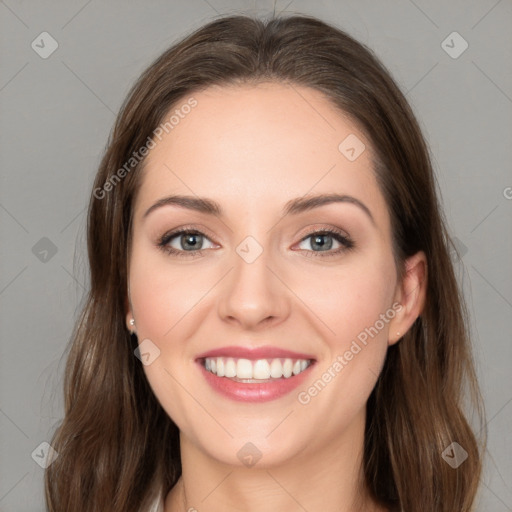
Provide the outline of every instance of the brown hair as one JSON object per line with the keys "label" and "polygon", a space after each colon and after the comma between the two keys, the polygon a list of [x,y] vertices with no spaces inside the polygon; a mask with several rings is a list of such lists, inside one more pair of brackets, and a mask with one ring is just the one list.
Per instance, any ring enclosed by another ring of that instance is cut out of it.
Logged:
{"label": "brown hair", "polygon": [[[323,93],[339,111],[349,115],[365,131],[374,151],[374,170],[391,214],[394,252],[400,273],[406,257],[424,250],[429,265],[426,309],[400,342],[388,348],[385,365],[368,401],[364,453],[364,484],[375,501],[390,508],[410,512],[463,512],[472,510],[479,484],[486,434],[479,443],[462,408],[467,397],[484,426],[484,408],[474,369],[463,298],[456,281],[449,250],[452,246],[438,202],[435,182],[428,150],[412,110],[385,68],[370,50],[340,30],[313,17],[301,16],[263,20],[242,16],[228,16],[209,23],[167,50],[145,71],[133,87],[121,109],[95,180],[88,213],[88,253],[90,265],[90,292],[72,335],[65,375],[65,416],[50,442],[59,455],[45,473],[46,499],[50,512],[123,511],[144,510],[160,490],[169,491],[181,475],[178,429],[157,401],[147,381],[139,360],[133,354],[138,342],[125,328],[127,277],[132,211],[144,159],[120,177],[119,171],[148,140],[171,109],[193,93],[215,85],[255,84],[268,81],[306,86]],[[443,460],[442,452],[454,441],[463,447],[469,456],[456,470]]]}

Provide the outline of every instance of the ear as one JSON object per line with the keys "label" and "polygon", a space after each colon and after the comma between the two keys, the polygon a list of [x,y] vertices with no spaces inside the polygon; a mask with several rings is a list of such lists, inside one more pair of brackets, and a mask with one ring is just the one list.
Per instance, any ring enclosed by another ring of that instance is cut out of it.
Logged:
{"label": "ear", "polygon": [[410,328],[423,311],[426,302],[427,282],[427,260],[423,250],[405,260],[405,273],[401,282],[397,283],[394,301],[402,306],[396,309],[397,312],[395,316],[389,323],[389,345],[393,345],[399,341]]}

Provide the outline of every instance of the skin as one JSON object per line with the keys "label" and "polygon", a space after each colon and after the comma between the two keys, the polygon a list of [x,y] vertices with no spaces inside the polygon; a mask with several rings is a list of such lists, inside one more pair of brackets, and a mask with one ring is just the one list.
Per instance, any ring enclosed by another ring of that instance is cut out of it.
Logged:
{"label": "skin", "polygon": [[[303,87],[269,83],[252,86],[212,87],[193,96],[199,104],[156,144],[146,159],[142,184],[135,202],[126,320],[128,329],[137,331],[139,342],[149,338],[161,353],[144,371],[157,398],[180,430],[183,476],[165,499],[165,512],[184,511],[193,507],[200,512],[308,510],[354,512],[353,502],[358,495],[363,501],[360,511],[382,510],[359,487],[366,403],[384,363],[388,346],[398,341],[422,311],[425,299],[425,254],[419,253],[407,260],[405,278],[399,282],[392,253],[390,219],[385,200],[378,187],[370,161],[370,143],[354,122],[339,113],[319,92]],[[259,404],[235,402],[216,393],[203,378],[194,359],[202,352],[227,345],[261,346],[267,344],[314,355],[317,360],[307,384],[279,399]],[[307,405],[298,402],[297,395],[319,379],[365,328],[373,325],[396,302],[403,307]],[[349,202],[328,204],[296,215],[280,213],[286,202],[298,197],[335,192],[356,198],[369,208],[374,221],[359,207]],[[208,215],[173,205],[161,206],[144,218],[144,212],[158,200],[174,193],[210,198],[222,205],[223,216]],[[197,245],[205,250],[199,257],[185,247],[179,234],[168,244],[187,253],[184,257],[169,255],[156,246],[160,236],[186,224],[206,235]],[[314,245],[315,237],[307,236],[327,228],[339,229],[353,240],[355,247],[328,257],[342,245],[329,235],[323,240],[333,246],[326,251]],[[236,247],[250,234],[260,245],[264,252],[250,265],[237,254]],[[337,148],[350,133],[366,144],[366,150],[352,163]],[[244,466],[236,454],[249,441],[263,454],[253,467]]]}

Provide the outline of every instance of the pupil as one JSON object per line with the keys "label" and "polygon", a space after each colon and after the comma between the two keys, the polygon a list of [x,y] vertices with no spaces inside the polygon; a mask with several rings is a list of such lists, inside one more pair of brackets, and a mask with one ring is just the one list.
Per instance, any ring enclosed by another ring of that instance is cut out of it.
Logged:
{"label": "pupil", "polygon": [[[187,244],[189,244],[190,240],[199,236],[201,235],[195,234],[187,234],[182,236],[182,241],[185,240],[185,244],[183,244],[183,246],[186,250],[187,248]],[[192,247],[189,247],[189,249],[193,249],[197,247],[197,245],[199,245],[197,241],[196,242],[192,241]]]}
{"label": "pupil", "polygon": [[326,243],[321,241],[324,237],[330,237],[330,235],[323,234],[325,235],[318,235],[314,237],[314,241],[313,245],[317,245],[318,247],[323,248],[330,249],[332,246],[332,240],[331,238],[330,243]]}

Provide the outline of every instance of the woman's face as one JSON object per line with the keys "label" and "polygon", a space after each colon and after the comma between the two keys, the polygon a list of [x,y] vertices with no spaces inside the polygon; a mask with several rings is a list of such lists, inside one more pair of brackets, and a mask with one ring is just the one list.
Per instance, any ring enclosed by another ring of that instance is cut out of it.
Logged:
{"label": "woman's face", "polygon": [[[399,314],[397,276],[392,251],[389,213],[371,168],[369,140],[319,93],[308,88],[276,84],[213,88],[193,95],[197,105],[181,110],[171,129],[163,130],[146,160],[142,184],[135,204],[129,280],[129,309],[126,322],[134,318],[147,378],[159,402],[181,431],[181,437],[199,453],[229,464],[274,464],[327,451],[339,438],[348,443],[361,433],[366,402],[376,382],[389,344],[395,341]],[[337,194],[342,200],[308,202],[311,198]],[[161,201],[172,196],[188,196],[188,202]],[[219,211],[213,214],[202,200],[217,203]],[[182,228],[193,233],[173,235]],[[243,382],[252,375],[254,382]]]}

